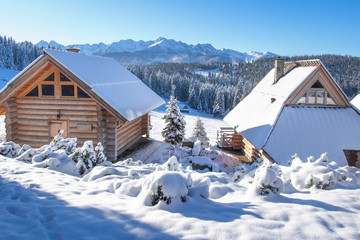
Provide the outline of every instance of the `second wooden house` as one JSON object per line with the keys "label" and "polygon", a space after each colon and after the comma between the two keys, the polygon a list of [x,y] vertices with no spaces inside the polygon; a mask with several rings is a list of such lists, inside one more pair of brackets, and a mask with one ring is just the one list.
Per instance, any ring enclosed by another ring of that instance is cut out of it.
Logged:
{"label": "second wooden house", "polygon": [[100,142],[104,145],[106,157],[112,161],[116,161],[116,157],[145,135],[149,135],[149,112],[154,109],[164,104],[163,100],[134,75],[114,59],[97,56],[90,56],[75,52],[67,52],[45,49],[43,54],[35,60],[10,81],[0,92],[0,114],[5,114],[7,141],[13,141],[19,144],[27,144],[33,147],[39,147],[48,143],[60,130],[64,130],[63,137],[78,137],[78,145],[89,139],[95,143]]}
{"label": "second wooden house", "polygon": [[360,159],[356,157],[360,155],[360,117],[358,113],[349,102],[346,96],[320,60],[310,60],[294,62],[285,62],[281,58],[275,60],[275,66],[260,82],[247,97],[242,100],[224,119],[233,129],[224,129],[223,133],[219,134],[223,144],[243,151],[247,157],[253,161],[260,157],[286,166],[295,153],[304,161],[310,156],[318,157],[323,153],[327,152],[330,161],[334,161],[341,165],[347,165],[354,166]]}

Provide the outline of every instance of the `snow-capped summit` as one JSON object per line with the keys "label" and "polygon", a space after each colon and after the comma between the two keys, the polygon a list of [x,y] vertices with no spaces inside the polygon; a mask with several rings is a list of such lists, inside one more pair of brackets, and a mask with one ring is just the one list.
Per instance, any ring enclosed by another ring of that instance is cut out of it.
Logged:
{"label": "snow-capped summit", "polygon": [[172,39],[168,39],[160,36],[158,39],[149,41],[135,41],[131,39],[126,40],[122,40],[108,44],[101,43],[97,44],[75,44],[67,46],[62,45],[54,41],[47,42],[42,40],[37,45],[47,48],[48,46],[63,49],[67,47],[76,47],[80,48],[81,52],[86,54],[93,55],[109,56],[126,65],[131,64],[150,64],[162,62],[191,62],[206,63],[219,61],[222,62],[230,62],[251,61],[263,57],[270,57],[278,55],[268,52],[258,52],[252,51],[244,53],[229,49],[216,49],[210,43],[191,45]]}

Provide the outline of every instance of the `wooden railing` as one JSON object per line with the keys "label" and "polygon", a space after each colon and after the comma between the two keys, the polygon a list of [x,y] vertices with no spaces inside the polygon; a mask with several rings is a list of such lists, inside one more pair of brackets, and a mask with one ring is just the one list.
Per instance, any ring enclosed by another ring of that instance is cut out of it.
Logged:
{"label": "wooden railing", "polygon": [[225,127],[221,127],[217,132],[217,140],[219,147],[224,148],[232,148],[233,146],[233,140],[234,130],[233,128]]}

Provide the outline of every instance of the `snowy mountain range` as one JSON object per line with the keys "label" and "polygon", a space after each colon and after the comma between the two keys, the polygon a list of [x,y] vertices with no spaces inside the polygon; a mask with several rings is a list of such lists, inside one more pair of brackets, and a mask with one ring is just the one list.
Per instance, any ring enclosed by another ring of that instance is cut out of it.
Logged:
{"label": "snowy mountain range", "polygon": [[201,44],[191,45],[171,39],[159,38],[157,40],[151,41],[135,41],[130,39],[126,40],[122,40],[108,44],[101,43],[97,44],[76,44],[65,46],[54,41],[49,42],[42,40],[37,45],[41,47],[53,47],[65,50],[66,47],[79,47],[81,52],[85,54],[106,56],[114,58],[124,65],[135,64],[140,65],[157,63],[162,62],[177,62],[181,63],[194,62],[202,63],[217,62],[229,62],[234,63],[242,61],[250,61],[265,57],[272,57],[277,55],[270,52],[258,52],[252,51],[244,53],[229,49],[216,49],[210,44]]}

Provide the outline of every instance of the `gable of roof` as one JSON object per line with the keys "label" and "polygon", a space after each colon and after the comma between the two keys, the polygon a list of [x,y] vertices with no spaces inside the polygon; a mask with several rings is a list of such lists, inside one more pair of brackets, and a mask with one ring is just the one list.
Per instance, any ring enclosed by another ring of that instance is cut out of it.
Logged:
{"label": "gable of roof", "polygon": [[316,66],[312,66],[308,67],[298,67],[293,69],[282,77],[276,84],[273,84],[274,78],[274,69],[271,70],[259,83],[248,96],[243,99],[236,107],[225,116],[224,121],[234,128],[239,133],[249,141],[258,149],[261,149],[265,143],[268,136],[285,102],[289,97],[318,67]]}
{"label": "gable of roof", "polygon": [[243,99],[229,114],[225,116],[224,120],[251,143],[255,147],[259,150],[263,148],[272,133],[279,117],[282,113],[284,107],[291,98],[316,74],[320,71],[325,72],[333,87],[341,97],[346,106],[350,106],[345,95],[323,65],[320,60],[307,60],[294,63],[285,63],[285,73],[274,85],[274,69],[271,70],[259,83],[248,96]]}
{"label": "gable of roof", "polygon": [[66,52],[48,49],[44,49],[44,54],[33,62],[10,81],[7,86],[0,91],[0,100],[11,88],[13,83],[14,85],[22,75],[26,74],[27,70],[33,66],[42,59],[47,57],[57,66],[71,74],[71,79],[75,81],[78,85],[84,88],[92,96],[96,96],[96,100],[101,101],[111,108],[121,117],[129,121],[133,120],[164,104],[164,100],[155,93],[133,74],[112,58],[85,55],[80,53]]}

